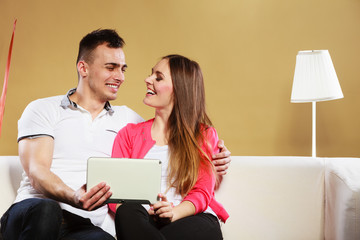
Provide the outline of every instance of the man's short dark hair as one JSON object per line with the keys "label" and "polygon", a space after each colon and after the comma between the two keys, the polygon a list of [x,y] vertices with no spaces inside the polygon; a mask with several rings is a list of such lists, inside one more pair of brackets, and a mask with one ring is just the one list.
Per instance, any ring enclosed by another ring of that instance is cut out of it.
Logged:
{"label": "man's short dark hair", "polygon": [[80,60],[84,60],[88,62],[92,62],[92,52],[96,47],[105,43],[107,43],[107,47],[112,48],[122,48],[125,44],[124,40],[120,37],[116,31],[112,29],[98,29],[86,35],[80,42],[79,47],[79,51],[77,59],[77,64]]}

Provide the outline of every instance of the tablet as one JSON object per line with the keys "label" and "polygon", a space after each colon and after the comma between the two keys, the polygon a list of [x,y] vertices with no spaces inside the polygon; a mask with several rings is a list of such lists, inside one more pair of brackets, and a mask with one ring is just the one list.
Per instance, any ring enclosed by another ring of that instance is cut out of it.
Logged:
{"label": "tablet", "polygon": [[141,159],[119,158],[95,157],[88,158],[87,167],[87,189],[89,189],[101,182],[104,182],[110,186],[110,190],[113,194],[107,201],[107,203],[137,202],[138,203],[145,204],[156,203],[158,194],[161,193],[161,161],[156,159]]}

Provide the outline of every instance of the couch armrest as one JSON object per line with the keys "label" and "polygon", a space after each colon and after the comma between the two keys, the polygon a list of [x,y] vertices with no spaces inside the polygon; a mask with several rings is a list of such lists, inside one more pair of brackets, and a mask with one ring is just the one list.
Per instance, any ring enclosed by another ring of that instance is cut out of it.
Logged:
{"label": "couch armrest", "polygon": [[325,191],[326,195],[325,216],[325,239],[330,240],[335,240],[339,239],[344,240],[360,239],[360,158],[326,158],[325,161],[326,167],[325,174],[325,184],[326,182]]}
{"label": "couch armrest", "polygon": [[0,176],[1,190],[2,192],[0,200],[0,216],[2,216],[5,211],[10,207],[14,200],[16,196],[17,192],[21,179],[21,175],[23,170],[18,156],[0,156]]}

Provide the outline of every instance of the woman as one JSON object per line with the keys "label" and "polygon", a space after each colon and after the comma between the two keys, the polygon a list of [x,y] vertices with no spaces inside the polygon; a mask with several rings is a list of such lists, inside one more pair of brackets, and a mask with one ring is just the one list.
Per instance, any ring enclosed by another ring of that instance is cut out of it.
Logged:
{"label": "woman", "polygon": [[216,183],[218,182],[211,159],[212,154],[218,152],[217,142],[218,138],[216,131],[211,127],[211,122],[205,111],[205,93],[202,72],[197,63],[179,55],[167,55],[152,68],[152,74],[146,79],[147,91],[144,103],[155,108],[155,118],[139,124],[129,124],[118,133],[114,143],[112,157],[149,158],[162,160],[162,194],[159,194],[159,201],[147,209],[138,204],[124,203],[116,209],[113,205],[109,208],[116,212],[115,220],[117,237],[121,239],[222,239],[219,220],[225,222],[228,217],[227,211],[214,198],[214,191]]}

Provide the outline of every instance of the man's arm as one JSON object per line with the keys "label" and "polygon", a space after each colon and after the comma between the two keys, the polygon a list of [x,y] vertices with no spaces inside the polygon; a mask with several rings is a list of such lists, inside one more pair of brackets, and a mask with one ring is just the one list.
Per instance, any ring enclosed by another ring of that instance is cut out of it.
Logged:
{"label": "man's arm", "polygon": [[219,140],[218,145],[220,152],[212,156],[214,165],[218,175],[225,175],[227,172],[227,168],[228,170],[231,160],[231,153],[226,147],[223,140]]}
{"label": "man's arm", "polygon": [[105,183],[101,183],[91,189],[87,193],[85,190],[85,185],[76,191],[67,186],[57,175],[50,171],[53,156],[54,142],[53,138],[46,136],[33,139],[26,138],[21,140],[19,143],[19,156],[23,167],[30,180],[31,184],[37,191],[54,200],[66,203],[75,207],[87,210],[92,210],[102,205],[111,195],[109,188]]}

